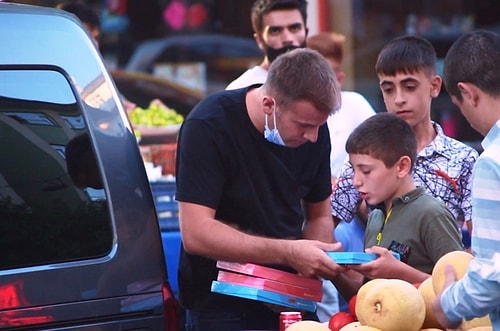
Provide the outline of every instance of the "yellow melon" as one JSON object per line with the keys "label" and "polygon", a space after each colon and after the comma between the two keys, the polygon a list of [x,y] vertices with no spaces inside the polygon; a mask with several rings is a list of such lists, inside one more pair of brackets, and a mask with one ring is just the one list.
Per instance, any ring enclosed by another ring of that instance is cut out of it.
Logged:
{"label": "yellow melon", "polygon": [[432,277],[429,277],[420,284],[418,291],[422,296],[424,300],[426,313],[425,314],[425,318],[423,323],[422,328],[441,328],[440,324],[435,317],[434,313],[432,309],[432,302],[436,296],[433,288]]}
{"label": "yellow melon", "polygon": [[358,320],[361,324],[366,324],[363,319],[364,318],[360,317],[361,312],[360,310],[361,304],[364,300],[366,293],[375,285],[388,279],[380,278],[376,278],[378,279],[373,279],[369,281],[362,285],[358,291],[356,296],[355,313]]}
{"label": "yellow melon", "polygon": [[360,326],[362,326],[360,322],[358,321],[353,322],[349,323],[340,329],[339,331],[358,331]]}
{"label": "yellow melon", "polygon": [[446,265],[451,265],[456,269],[457,279],[462,278],[465,274],[469,264],[473,257],[473,255],[465,251],[452,251],[442,256],[436,263],[432,271],[432,280],[434,293],[439,294],[443,288],[445,280],[445,269]]}
{"label": "yellow melon", "polygon": [[423,298],[414,285],[405,281],[398,279],[388,279],[374,285],[366,294],[360,305],[358,318],[362,324],[371,326],[386,331],[419,331],[425,319],[425,303]]}
{"label": "yellow melon", "polygon": [[383,331],[377,328],[365,325],[361,325],[359,321],[355,322],[353,322],[346,325],[338,331]]}
{"label": "yellow melon", "polygon": [[327,326],[322,323],[316,321],[306,320],[302,320],[304,321],[299,321],[294,323],[287,327],[286,331],[329,331],[331,330]]}
{"label": "yellow melon", "polygon": [[493,330],[492,326],[478,326],[480,327],[476,327],[469,329],[466,330],[468,331],[493,331]]}
{"label": "yellow melon", "polygon": [[461,324],[461,328],[464,330],[469,330],[480,327],[492,327],[491,319],[490,319],[489,315],[484,315],[486,316],[470,319],[472,320],[463,320]]}

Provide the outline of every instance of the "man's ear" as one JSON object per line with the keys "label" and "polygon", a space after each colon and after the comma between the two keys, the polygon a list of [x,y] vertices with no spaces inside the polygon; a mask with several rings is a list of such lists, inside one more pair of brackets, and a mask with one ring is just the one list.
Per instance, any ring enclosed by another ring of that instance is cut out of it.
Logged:
{"label": "man's ear", "polygon": [[405,176],[409,173],[411,172],[411,159],[410,157],[405,155],[400,158],[398,162],[398,176],[401,178]]}
{"label": "man's ear", "polygon": [[442,78],[438,75],[434,75],[431,80],[431,94],[432,98],[436,98],[438,97],[441,90],[442,84]]}
{"label": "man's ear", "polygon": [[264,95],[262,99],[263,112],[267,115],[270,115],[272,112],[274,105],[275,102],[273,98],[267,95]]}
{"label": "man's ear", "polygon": [[257,44],[259,48],[263,51],[264,51],[264,43],[261,37],[256,33],[255,34],[254,32],[253,37]]}

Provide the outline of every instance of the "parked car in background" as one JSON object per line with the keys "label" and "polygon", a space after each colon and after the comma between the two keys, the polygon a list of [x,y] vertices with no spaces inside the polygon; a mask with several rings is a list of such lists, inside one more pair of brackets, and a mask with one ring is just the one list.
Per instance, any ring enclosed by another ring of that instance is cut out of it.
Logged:
{"label": "parked car in background", "polygon": [[155,76],[147,73],[127,71],[122,69],[111,69],[110,73],[120,93],[138,106],[145,108],[150,104],[151,100],[158,99],[184,116],[186,116],[190,111],[206,94],[202,91],[184,86],[171,80]]}
{"label": "parked car in background", "polygon": [[204,93],[210,93],[225,88],[227,84],[237,77],[248,68],[261,62],[263,54],[257,45],[254,39],[220,34],[190,34],[188,35],[178,35],[144,42],[138,46],[124,69],[131,72],[139,72],[152,74],[159,77],[163,77],[188,87],[194,88]]}
{"label": "parked car in background", "polygon": [[0,329],[47,330],[179,330],[179,313],[178,304],[169,284],[154,199],[137,143],[122,106],[113,79],[106,70],[99,52],[80,23],[70,14],[56,9],[0,2],[0,144],[0,286]]}

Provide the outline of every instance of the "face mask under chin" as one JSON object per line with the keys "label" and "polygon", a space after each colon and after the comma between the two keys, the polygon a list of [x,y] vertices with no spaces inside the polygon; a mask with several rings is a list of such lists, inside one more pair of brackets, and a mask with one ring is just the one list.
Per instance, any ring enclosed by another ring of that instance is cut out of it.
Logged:
{"label": "face mask under chin", "polygon": [[288,45],[284,47],[276,49],[271,47],[266,44],[264,44],[264,52],[270,63],[272,63],[278,56],[287,52],[294,49],[301,48],[305,48],[306,46],[305,42],[298,46],[292,45]]}

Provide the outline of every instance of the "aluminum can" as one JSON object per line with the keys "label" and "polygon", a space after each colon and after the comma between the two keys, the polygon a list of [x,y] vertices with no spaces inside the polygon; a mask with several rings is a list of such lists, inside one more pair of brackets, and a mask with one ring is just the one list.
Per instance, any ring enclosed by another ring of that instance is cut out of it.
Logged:
{"label": "aluminum can", "polygon": [[299,321],[302,321],[302,316],[300,312],[281,312],[280,315],[280,331],[284,331],[292,324]]}

